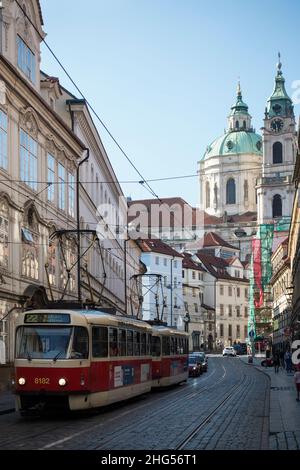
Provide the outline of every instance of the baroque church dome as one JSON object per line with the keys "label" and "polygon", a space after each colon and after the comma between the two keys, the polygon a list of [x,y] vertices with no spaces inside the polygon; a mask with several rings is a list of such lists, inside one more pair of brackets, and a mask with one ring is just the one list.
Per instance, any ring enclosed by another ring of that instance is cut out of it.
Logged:
{"label": "baroque church dome", "polygon": [[260,135],[255,132],[251,125],[251,117],[248,112],[248,108],[247,104],[243,102],[240,86],[238,87],[236,103],[231,108],[231,112],[228,118],[229,124],[228,130],[221,136],[216,139],[208,146],[204,155],[201,160],[205,160],[211,157],[244,154],[253,154],[261,156],[262,154],[262,139]]}

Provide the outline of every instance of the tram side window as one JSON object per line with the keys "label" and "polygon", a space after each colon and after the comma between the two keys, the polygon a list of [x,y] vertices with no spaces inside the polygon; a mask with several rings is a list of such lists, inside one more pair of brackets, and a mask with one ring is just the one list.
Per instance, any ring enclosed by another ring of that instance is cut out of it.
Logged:
{"label": "tram side window", "polygon": [[133,334],[133,348],[134,356],[139,356],[140,354],[140,333],[136,331],[134,331]]}
{"label": "tram side window", "polygon": [[73,344],[72,345],[71,358],[86,359],[88,358],[88,333],[86,328],[82,327],[75,327],[74,330]]}
{"label": "tram side window", "polygon": [[120,329],[119,332],[119,340],[120,356],[126,356],[127,353],[126,348],[126,330],[122,329]]}
{"label": "tram side window", "polygon": [[133,356],[133,331],[129,330],[127,330],[127,355],[129,356]]}
{"label": "tram side window", "polygon": [[152,335],[151,334],[147,334],[147,355],[151,355],[152,354],[151,351],[151,345]]}
{"label": "tram side window", "polygon": [[159,337],[153,336],[152,337],[152,356],[157,357],[159,357],[161,354],[161,341]]}
{"label": "tram side window", "polygon": [[163,336],[162,349],[162,354],[165,356],[170,355],[170,338],[171,337]]}
{"label": "tram side window", "polygon": [[178,338],[174,338],[174,345],[175,353],[176,355],[180,354],[178,340]]}
{"label": "tram side window", "polygon": [[116,328],[109,328],[109,345],[110,357],[115,357],[119,355],[118,342],[118,329]]}
{"label": "tram side window", "polygon": [[108,331],[106,327],[93,327],[92,332],[92,347],[93,357],[107,357],[108,355]]}
{"label": "tram side window", "polygon": [[189,350],[189,347],[188,340],[186,337],[185,342],[185,349],[184,353],[187,354],[188,354]]}
{"label": "tram side window", "polygon": [[142,356],[146,355],[147,338],[146,333],[141,333],[141,354]]}
{"label": "tram side window", "polygon": [[176,338],[172,337],[170,339],[170,354],[173,355],[174,355],[175,351],[176,353],[175,348],[175,339]]}

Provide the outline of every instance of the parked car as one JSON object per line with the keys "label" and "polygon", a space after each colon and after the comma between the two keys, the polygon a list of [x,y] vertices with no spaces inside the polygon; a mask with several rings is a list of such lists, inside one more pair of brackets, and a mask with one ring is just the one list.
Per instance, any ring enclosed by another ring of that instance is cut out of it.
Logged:
{"label": "parked car", "polygon": [[190,377],[197,377],[201,375],[202,373],[202,369],[201,364],[197,357],[193,356],[189,356],[188,365],[189,378]]}
{"label": "parked car", "polygon": [[204,352],[195,352],[190,354],[190,357],[196,358],[197,362],[199,362],[201,365],[201,370],[202,372],[206,372],[208,368],[208,363],[207,358]]}
{"label": "parked car", "polygon": [[235,349],[232,347],[225,347],[223,350],[223,356],[230,356],[235,357],[237,355]]}

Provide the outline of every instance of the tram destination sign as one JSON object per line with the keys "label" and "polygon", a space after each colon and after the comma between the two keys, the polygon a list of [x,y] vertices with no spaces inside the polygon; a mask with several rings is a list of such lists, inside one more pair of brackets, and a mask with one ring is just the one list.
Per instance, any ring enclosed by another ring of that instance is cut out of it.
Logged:
{"label": "tram destination sign", "polygon": [[70,323],[70,314],[60,313],[27,313],[29,314],[25,314],[25,318],[24,322],[27,323]]}

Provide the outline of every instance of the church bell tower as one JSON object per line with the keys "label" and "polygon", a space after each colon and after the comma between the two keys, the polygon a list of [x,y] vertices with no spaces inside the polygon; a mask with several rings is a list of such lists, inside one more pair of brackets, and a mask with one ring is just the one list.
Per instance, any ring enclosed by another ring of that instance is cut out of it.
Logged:
{"label": "church bell tower", "polygon": [[274,91],[268,100],[265,112],[264,125],[262,129],[263,157],[262,172],[262,176],[258,179],[256,188],[257,194],[258,218],[258,224],[267,223],[277,223],[281,221],[289,222],[290,220],[293,202],[294,190],[292,182],[292,177],[294,168],[296,148],[295,143],[295,119],[292,101],[285,90],[285,80],[282,73],[282,65],[280,59],[280,54],[278,54],[277,75],[276,73]]}

